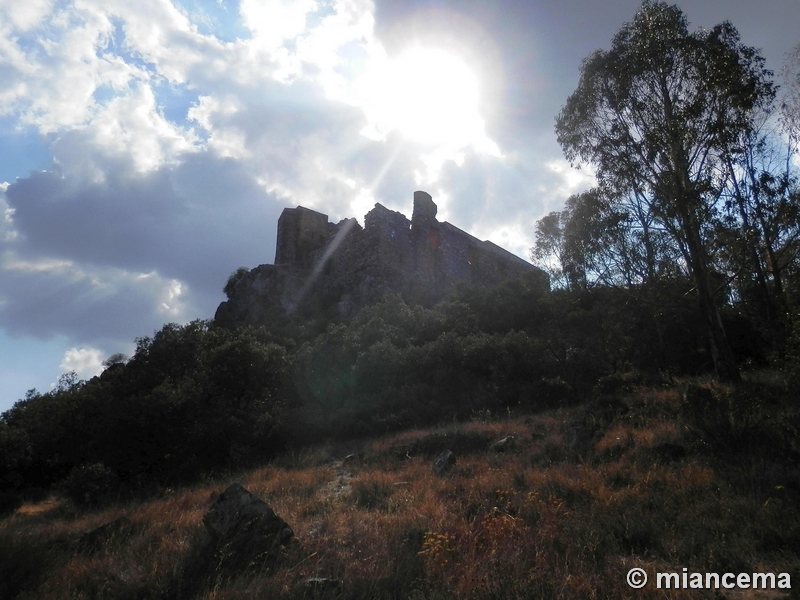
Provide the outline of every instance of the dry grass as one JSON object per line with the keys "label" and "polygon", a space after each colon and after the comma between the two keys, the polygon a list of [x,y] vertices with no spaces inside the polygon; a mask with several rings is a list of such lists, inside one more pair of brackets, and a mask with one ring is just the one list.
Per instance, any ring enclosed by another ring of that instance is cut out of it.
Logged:
{"label": "dry grass", "polygon": [[[0,524],[0,545],[17,548],[0,556],[11,568],[22,559],[39,561],[7,586],[7,598],[54,600],[58,599],[197,598],[216,600],[239,598],[303,598],[303,581],[315,576],[341,580],[341,598],[577,598],[713,598],[713,591],[632,589],[625,584],[626,571],[637,565],[649,571],[711,570],[791,572],[799,583],[798,541],[800,532],[795,500],[779,489],[769,499],[733,488],[713,460],[693,451],[684,456],[665,456],[661,449],[692,445],[690,432],[674,417],[679,398],[675,390],[640,390],[627,401],[629,409],[595,428],[587,448],[569,448],[564,435],[577,423],[587,423],[586,408],[562,409],[523,419],[473,423],[406,432],[366,443],[347,458],[331,446],[318,447],[235,478],[291,524],[296,534],[274,574],[255,571],[196,593],[180,578],[183,568],[206,539],[201,518],[211,505],[211,492],[219,491],[235,479],[175,491],[161,499],[82,514],[55,499],[23,507]],[[93,552],[81,547],[81,535],[122,515],[131,520],[130,531]],[[433,457],[450,446],[459,458],[451,472],[438,478],[430,472]],[[503,454],[490,451],[490,443],[507,435],[515,436],[515,449]]]}

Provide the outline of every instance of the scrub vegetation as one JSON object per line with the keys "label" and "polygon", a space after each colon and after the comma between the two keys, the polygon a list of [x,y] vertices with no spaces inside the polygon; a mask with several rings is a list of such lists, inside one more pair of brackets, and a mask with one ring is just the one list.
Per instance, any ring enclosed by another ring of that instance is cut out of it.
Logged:
{"label": "scrub vegetation", "polygon": [[[190,486],[164,490],[147,500],[120,500],[99,508],[84,508],[63,497],[26,503],[0,524],[0,590],[5,598],[313,598],[308,581],[334,582],[338,598],[619,598],[624,597],[715,598],[714,591],[630,589],[624,581],[629,568],[642,567],[653,577],[656,572],[762,572],[789,573],[794,584],[800,576],[800,475],[793,466],[800,457],[797,432],[800,416],[797,405],[786,401],[785,387],[774,381],[750,381],[735,389],[704,380],[682,381],[679,386],[633,386],[629,391],[523,417],[483,414],[481,419],[345,442],[329,442],[281,454],[262,467],[219,475]],[[238,574],[215,573],[207,587],[193,590],[186,577],[208,537],[201,520],[217,492],[237,481],[266,502],[294,528],[295,536],[268,570],[256,563]],[[454,447],[458,461],[450,471],[438,477],[430,472],[434,457]],[[699,414],[678,391],[687,384],[713,406]],[[99,540],[88,533],[122,517],[127,523]],[[515,444],[504,452],[493,451],[491,443],[512,434]]]}

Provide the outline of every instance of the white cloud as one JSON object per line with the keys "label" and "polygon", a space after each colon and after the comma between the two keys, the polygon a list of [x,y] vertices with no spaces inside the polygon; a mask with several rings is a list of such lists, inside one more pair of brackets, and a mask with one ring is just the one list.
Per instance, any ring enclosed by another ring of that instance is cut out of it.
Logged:
{"label": "white cloud", "polygon": [[580,169],[573,168],[565,159],[546,161],[544,164],[545,169],[555,174],[558,178],[560,183],[557,187],[548,186],[547,191],[560,197],[564,200],[571,195],[581,192],[597,185],[595,174],[593,168],[589,165],[584,166]]}
{"label": "white cloud", "polygon": [[120,57],[104,52],[114,28],[108,15],[73,8],[68,11],[50,13],[43,17],[44,25],[39,32],[23,32],[10,28],[0,28],[0,63],[6,63],[0,88],[0,96],[3,101],[0,114],[20,114],[20,123],[34,125],[44,134],[85,124],[99,107],[92,94],[103,85],[113,90],[123,89],[133,79],[146,77],[141,68],[127,63]]}
{"label": "white cloud", "polygon": [[103,369],[102,362],[104,358],[100,349],[90,347],[86,348],[77,348],[73,347],[66,351],[62,360],[59,366],[63,372],[75,371],[79,379],[89,379],[100,374]]}
{"label": "white cloud", "polygon": [[55,335],[62,335],[71,340],[90,340],[115,345],[159,327],[165,320],[183,322],[196,317],[196,309],[185,296],[185,284],[177,279],[164,277],[155,272],[144,274],[117,268],[105,268],[82,266],[70,261],[51,258],[23,258],[7,252],[0,257],[0,321],[8,332],[15,335],[29,335],[45,339]]}
{"label": "white cloud", "polygon": [[241,0],[239,10],[245,26],[252,31],[256,45],[265,49],[270,52],[278,52],[285,42],[293,39],[302,34],[306,29],[307,14],[317,8],[317,3],[313,0]]}
{"label": "white cloud", "polygon": [[200,96],[197,103],[189,109],[187,116],[189,120],[194,121],[208,133],[207,147],[217,153],[220,157],[227,158],[242,159],[250,156],[251,152],[247,148],[245,133],[232,119],[243,108],[236,98],[229,95],[221,98],[208,95]]}
{"label": "white cloud", "polygon": [[23,2],[18,0],[0,0],[0,15],[5,16],[0,21],[6,21],[10,23],[17,29],[21,31],[26,31],[37,26],[49,12],[53,4],[52,0],[27,0]]}
{"label": "white cloud", "polygon": [[82,0],[87,9],[100,14],[108,14],[121,21],[125,44],[129,51],[138,55],[147,62],[157,75],[173,83],[206,84],[215,80],[229,71],[233,51],[237,48],[238,44],[220,42],[215,36],[201,34],[185,15],[168,0],[127,0],[110,4],[104,0]]}
{"label": "white cloud", "polygon": [[9,184],[7,181],[0,183],[0,242],[10,242],[18,237],[18,232],[14,229],[13,218],[15,210],[8,205],[5,194]]}
{"label": "white cloud", "polygon": [[179,127],[165,119],[158,109],[152,88],[143,82],[134,86],[128,94],[115,97],[97,111],[90,123],[60,137],[52,148],[55,160],[62,168],[64,173],[79,176],[91,181],[103,181],[109,160],[129,163],[132,173],[145,173],[170,164],[176,164],[182,154],[200,149],[200,141],[193,130]]}

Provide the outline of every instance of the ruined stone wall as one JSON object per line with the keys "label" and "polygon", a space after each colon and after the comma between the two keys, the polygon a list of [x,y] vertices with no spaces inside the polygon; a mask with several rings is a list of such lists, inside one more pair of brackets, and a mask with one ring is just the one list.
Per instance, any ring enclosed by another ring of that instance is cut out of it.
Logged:
{"label": "ruined stone wall", "polygon": [[302,207],[284,210],[279,220],[275,266],[262,265],[240,281],[229,301],[221,303],[216,319],[231,326],[256,321],[255,315],[336,306],[342,317],[378,299],[387,292],[400,294],[408,301],[430,304],[443,298],[462,282],[491,288],[510,278],[533,272],[540,274],[546,287],[548,277],[537,268],[488,241],[482,241],[454,226],[436,219],[437,208],[429,194],[419,191],[414,194],[412,219],[378,204],[366,215],[364,229],[353,219],[345,219],[337,224],[328,223],[327,215]]}
{"label": "ruined stone wall", "polygon": [[327,215],[302,207],[284,209],[279,219],[278,224],[275,264],[300,264],[311,266],[313,260],[312,256],[318,248],[324,245],[329,224]]}

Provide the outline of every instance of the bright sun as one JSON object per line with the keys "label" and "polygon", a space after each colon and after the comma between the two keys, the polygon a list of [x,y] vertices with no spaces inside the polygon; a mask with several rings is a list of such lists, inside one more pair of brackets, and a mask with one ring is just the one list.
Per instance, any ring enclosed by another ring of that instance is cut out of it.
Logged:
{"label": "bright sun", "polygon": [[424,144],[457,148],[472,144],[479,146],[492,145],[485,133],[484,122],[479,113],[478,80],[470,68],[453,55],[441,50],[415,47],[394,58],[387,58],[363,80],[361,88],[364,105],[373,135],[380,137],[395,129],[405,137]]}

